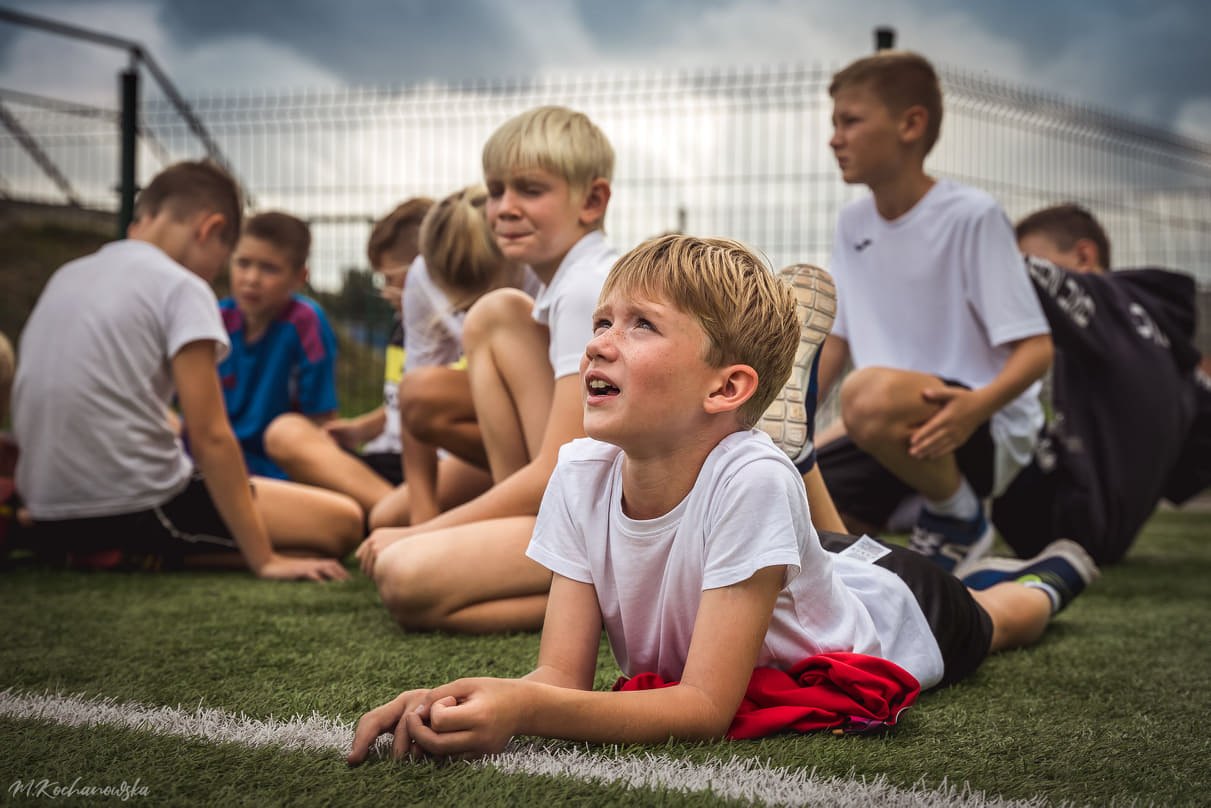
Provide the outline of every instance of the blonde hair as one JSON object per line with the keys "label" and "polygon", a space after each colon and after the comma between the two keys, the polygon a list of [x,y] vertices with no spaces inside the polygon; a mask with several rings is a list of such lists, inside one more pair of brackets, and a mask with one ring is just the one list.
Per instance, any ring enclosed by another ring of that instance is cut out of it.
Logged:
{"label": "blonde hair", "polygon": [[584,191],[597,179],[612,180],[614,154],[611,144],[602,131],[584,114],[561,106],[543,106],[528,110],[505,122],[490,136],[483,149],[482,164],[485,177],[502,177],[516,171],[537,167],[563,178],[574,191]]}
{"label": "blonde hair", "polygon": [[601,291],[601,299],[614,292],[665,300],[696,319],[708,338],[703,360],[712,367],[720,368],[735,364],[749,365],[758,375],[757,391],[737,411],[743,428],[755,425],[789,377],[799,344],[800,328],[795,299],[790,287],[777,278],[763,259],[741,243],[730,239],[667,235],[646,241],[620,258],[609,273]]}
{"label": "blonde hair", "polygon": [[433,205],[420,224],[420,249],[431,279],[447,295],[454,310],[464,310],[483,294],[517,279],[521,270],[507,261],[500,251],[485,219],[484,209],[487,199],[487,189],[481,185],[472,185],[450,195]]}
{"label": "blonde hair", "polygon": [[943,111],[942,95],[937,75],[930,62],[918,54],[906,51],[884,50],[854,62],[835,74],[829,88],[829,95],[834,98],[839,91],[860,86],[868,88],[888,110],[897,115],[914,106],[922,106],[927,112],[926,128],[922,141],[926,155],[931,151],[939,136]]}

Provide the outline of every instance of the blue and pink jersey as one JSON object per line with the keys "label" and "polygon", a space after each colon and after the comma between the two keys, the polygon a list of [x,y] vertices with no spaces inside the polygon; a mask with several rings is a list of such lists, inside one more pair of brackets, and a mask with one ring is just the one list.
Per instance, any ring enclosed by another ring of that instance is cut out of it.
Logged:
{"label": "blue and pink jersey", "polygon": [[317,303],[301,295],[294,295],[263,336],[250,345],[244,340],[244,319],[233,298],[226,298],[219,303],[223,320],[231,342],[231,351],[218,367],[228,416],[242,449],[249,473],[282,479],[287,475],[267,457],[263,443],[263,432],[275,417],[290,411],[314,416],[336,410],[335,371],[336,341],[326,317]]}

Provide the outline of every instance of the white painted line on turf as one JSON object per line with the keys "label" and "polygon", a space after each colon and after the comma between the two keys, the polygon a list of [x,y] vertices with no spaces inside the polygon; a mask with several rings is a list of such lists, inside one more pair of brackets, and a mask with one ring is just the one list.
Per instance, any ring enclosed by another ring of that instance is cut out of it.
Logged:
{"label": "white painted line on turf", "polygon": [[[663,755],[605,755],[574,748],[553,749],[537,745],[514,744],[505,752],[473,764],[492,767],[503,773],[569,777],[585,781],[625,784],[637,788],[662,788],[696,792],[708,791],[721,797],[777,805],[821,804],[840,807],[878,805],[908,808],[1042,808],[1046,800],[1009,801],[972,791],[966,786],[943,786],[937,790],[905,789],[890,785],[881,777],[872,780],[824,779],[809,771],[780,768],[734,755],[729,761],[695,763]],[[110,725],[159,734],[217,742],[231,742],[251,747],[272,746],[292,750],[346,753],[352,741],[354,723],[330,719],[315,713],[308,717],[260,720],[200,706],[193,710],[122,703],[110,698],[19,693],[10,688],[0,692],[0,716],[71,726]],[[376,748],[384,754],[390,749],[385,737]]]}

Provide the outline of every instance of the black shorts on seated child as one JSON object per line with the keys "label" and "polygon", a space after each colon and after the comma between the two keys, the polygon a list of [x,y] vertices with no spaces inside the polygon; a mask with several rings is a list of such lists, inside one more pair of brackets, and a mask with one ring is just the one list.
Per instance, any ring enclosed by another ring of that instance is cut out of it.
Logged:
{"label": "black shorts on seated child", "polygon": [[168,569],[181,567],[187,557],[202,554],[239,552],[238,546],[214,505],[200,473],[195,471],[182,491],[163,504],[146,510],[109,516],[35,522],[34,532],[38,554],[53,563],[74,567]]}
{"label": "black shorts on seated child", "polygon": [[866,537],[858,537],[820,530],[820,544],[830,553],[841,553],[859,542],[870,542],[889,552],[872,562],[894,573],[906,584],[917,601],[937,642],[943,658],[944,674],[937,686],[945,686],[961,680],[975,671],[989,654],[993,633],[993,623],[987,612],[973,597],[961,581],[925,557],[913,551]]}
{"label": "black shorts on seated child", "polygon": [[[847,436],[842,436],[816,448],[816,458],[826,485],[839,510],[875,529],[882,529],[902,501],[917,491],[898,478],[871,455],[859,447]],[[994,483],[995,447],[990,428],[990,421],[984,421],[955,453],[960,472],[970,483],[977,496],[983,498],[991,495]],[[945,385],[970,389],[966,384],[943,378]]]}

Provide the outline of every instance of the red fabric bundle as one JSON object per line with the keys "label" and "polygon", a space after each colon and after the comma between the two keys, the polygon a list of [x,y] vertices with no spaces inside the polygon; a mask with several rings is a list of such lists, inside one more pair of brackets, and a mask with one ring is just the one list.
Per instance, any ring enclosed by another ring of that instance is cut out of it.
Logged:
{"label": "red fabric bundle", "polygon": [[[742,702],[726,736],[731,740],[761,737],[788,729],[803,732],[829,728],[849,732],[865,732],[894,725],[902,711],[914,703],[920,691],[919,683],[911,674],[892,662],[863,654],[838,652],[820,654],[807,658],[786,671],[763,667],[754,670]],[[654,689],[676,685],[677,681],[665,682],[655,673],[642,673],[630,679],[620,678],[613,689],[619,691]]]}

